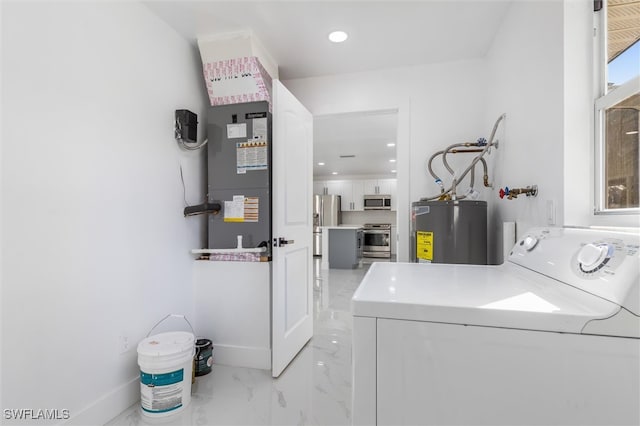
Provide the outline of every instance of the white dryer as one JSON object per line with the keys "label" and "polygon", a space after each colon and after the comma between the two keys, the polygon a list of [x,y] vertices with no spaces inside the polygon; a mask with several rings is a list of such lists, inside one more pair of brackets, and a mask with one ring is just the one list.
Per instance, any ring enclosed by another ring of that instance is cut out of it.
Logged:
{"label": "white dryer", "polygon": [[514,247],[507,262],[498,266],[397,263],[375,263],[363,279],[352,300],[353,328],[353,424],[404,425],[432,424],[537,425],[640,424],[640,238],[639,234],[571,228],[538,228],[529,231]]}

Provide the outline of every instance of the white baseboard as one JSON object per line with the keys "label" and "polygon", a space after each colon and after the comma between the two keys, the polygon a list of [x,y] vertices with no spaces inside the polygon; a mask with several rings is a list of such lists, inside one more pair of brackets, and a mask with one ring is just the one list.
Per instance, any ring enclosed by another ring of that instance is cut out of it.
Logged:
{"label": "white baseboard", "polygon": [[267,348],[237,346],[214,344],[213,359],[214,364],[219,364],[238,367],[242,367],[271,370],[271,350]]}
{"label": "white baseboard", "polygon": [[103,425],[124,411],[140,399],[140,378],[136,377],[97,400],[79,412],[70,412],[71,416],[67,421],[61,424],[68,425],[86,426],[91,425]]}
{"label": "white baseboard", "polygon": [[[60,424],[67,426],[103,425],[124,411],[140,399],[140,378],[136,377],[110,392],[78,412],[71,412],[71,418]],[[214,344],[214,363],[223,365],[271,370],[271,350],[267,348],[235,346]]]}

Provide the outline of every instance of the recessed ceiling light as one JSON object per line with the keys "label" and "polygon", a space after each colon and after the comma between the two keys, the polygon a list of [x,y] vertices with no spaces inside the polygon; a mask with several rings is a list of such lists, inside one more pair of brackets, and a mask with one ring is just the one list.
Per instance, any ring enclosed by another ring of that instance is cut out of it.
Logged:
{"label": "recessed ceiling light", "polygon": [[395,173],[398,172],[394,169],[395,170],[391,170],[391,173]]}
{"label": "recessed ceiling light", "polygon": [[393,147],[397,144],[394,143],[387,143],[387,147]]}
{"label": "recessed ceiling light", "polygon": [[393,163],[396,162],[396,159],[390,159],[389,161]]}
{"label": "recessed ceiling light", "polygon": [[324,162],[318,162],[317,165],[322,166],[326,165],[325,164]]}
{"label": "recessed ceiling light", "polygon": [[339,43],[343,42],[348,38],[348,34],[346,32],[342,31],[333,31],[335,32],[331,32],[328,36],[329,40],[335,43]]}
{"label": "recessed ceiling light", "polygon": [[332,172],[332,175],[336,175],[339,173],[337,172]]}

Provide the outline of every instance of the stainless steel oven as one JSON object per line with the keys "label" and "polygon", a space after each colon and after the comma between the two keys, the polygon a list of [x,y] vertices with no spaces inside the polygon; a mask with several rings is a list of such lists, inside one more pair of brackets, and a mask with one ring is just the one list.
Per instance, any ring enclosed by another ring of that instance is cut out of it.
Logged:
{"label": "stainless steel oven", "polygon": [[391,224],[365,224],[363,227],[364,235],[363,256],[367,257],[390,258],[391,254]]}

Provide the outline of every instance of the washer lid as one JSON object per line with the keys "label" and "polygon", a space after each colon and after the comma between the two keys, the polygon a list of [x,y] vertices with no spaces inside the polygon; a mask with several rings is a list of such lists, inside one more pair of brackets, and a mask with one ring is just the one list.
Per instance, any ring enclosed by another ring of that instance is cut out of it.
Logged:
{"label": "washer lid", "polygon": [[437,322],[519,329],[575,333],[581,333],[586,323],[595,319],[609,318],[621,309],[618,305],[517,265],[509,263],[497,266],[402,263],[374,263],[365,276],[352,299],[352,313],[357,316]]}

